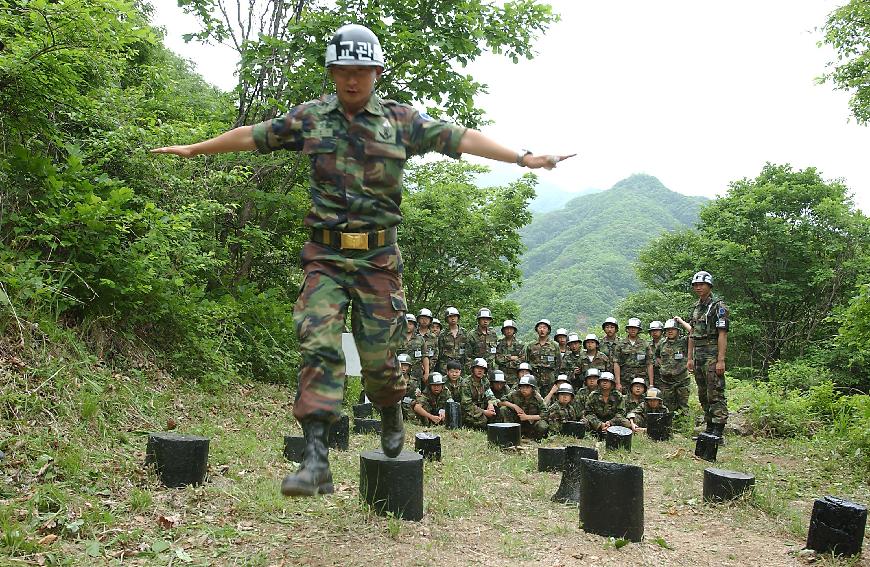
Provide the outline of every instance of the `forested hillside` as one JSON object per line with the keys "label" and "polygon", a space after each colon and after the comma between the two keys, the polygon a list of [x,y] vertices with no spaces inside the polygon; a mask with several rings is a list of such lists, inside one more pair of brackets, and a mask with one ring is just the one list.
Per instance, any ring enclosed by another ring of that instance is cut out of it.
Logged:
{"label": "forested hillside", "polygon": [[700,197],[688,197],[669,190],[655,177],[648,175],[634,175],[616,183],[610,190],[574,198],[560,210],[535,216],[533,222],[521,231],[523,241],[527,248],[520,266],[523,273],[522,287],[510,296],[521,305],[523,330],[528,330],[538,318],[547,317],[557,326],[580,330],[597,327],[622,298],[640,287],[632,265],[639,250],[650,240],[665,232],[692,225],[697,221],[699,208],[707,199]]}

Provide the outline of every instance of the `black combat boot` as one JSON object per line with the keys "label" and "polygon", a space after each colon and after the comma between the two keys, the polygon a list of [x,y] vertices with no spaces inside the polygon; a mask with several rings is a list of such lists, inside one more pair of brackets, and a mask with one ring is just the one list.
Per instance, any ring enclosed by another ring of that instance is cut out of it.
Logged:
{"label": "black combat boot", "polygon": [[333,480],[328,461],[328,437],[330,425],[327,421],[306,419],[301,422],[306,444],[303,453],[303,458],[300,468],[294,473],[288,475],[283,479],[281,490],[285,496],[314,496],[318,494],[329,494],[334,493]]}
{"label": "black combat boot", "polygon": [[404,442],[404,429],[402,412],[400,402],[380,409],[382,430],[381,433],[381,444],[383,452],[387,457],[392,458],[398,456],[402,449]]}
{"label": "black combat boot", "polygon": [[715,429],[716,425],[711,421],[707,420],[706,422],[706,426],[705,433],[709,435],[716,435],[715,433]]}
{"label": "black combat boot", "polygon": [[724,435],[725,423],[713,423],[713,432],[712,434],[720,438],[720,444],[724,445],[725,437]]}

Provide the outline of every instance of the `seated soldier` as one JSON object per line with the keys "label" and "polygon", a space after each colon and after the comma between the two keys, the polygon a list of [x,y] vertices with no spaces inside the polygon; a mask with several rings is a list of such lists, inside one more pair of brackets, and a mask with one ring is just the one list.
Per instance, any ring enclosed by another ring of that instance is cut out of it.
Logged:
{"label": "seated soldier", "polygon": [[518,366],[517,373],[517,379],[522,378],[523,376],[531,374],[531,365],[527,362],[523,362]]}
{"label": "seated soldier", "polygon": [[506,380],[505,373],[500,370],[495,370],[490,381],[490,389],[496,401],[496,406],[500,402],[508,397],[511,391]]}
{"label": "seated soldier", "polygon": [[436,372],[431,375],[427,388],[411,403],[411,409],[419,416],[421,423],[425,426],[442,424],[446,415],[446,405],[449,398],[449,395],[445,389],[443,376]]}
{"label": "seated soldier", "polygon": [[597,382],[601,372],[596,368],[589,368],[585,373],[585,385],[575,392],[575,400],[581,407],[585,408],[585,404],[588,397],[593,391],[597,390]]}
{"label": "seated soldier", "polygon": [[659,392],[658,388],[650,387],[646,393],[645,402],[626,415],[631,423],[631,429],[634,431],[646,431],[647,421],[647,415],[653,412],[666,414],[670,411],[664,404]]}
{"label": "seated soldier", "polygon": [[573,387],[567,381],[559,382],[559,386],[556,393],[556,400],[552,404],[548,406],[547,414],[547,418],[549,433],[554,434],[560,434],[564,421],[579,421],[582,412],[574,402],[575,395]]}
{"label": "seated soldier", "polygon": [[501,402],[499,412],[502,423],[520,423],[522,435],[536,439],[540,439],[547,435],[548,427],[546,419],[547,415],[547,410],[540,395],[537,390],[537,384],[533,375],[529,374],[521,378],[516,389],[511,392],[507,399]]}
{"label": "seated soldier", "polygon": [[557,392],[560,385],[566,383],[571,383],[567,374],[559,374],[556,379],[553,385],[547,393],[543,398],[545,406],[548,407],[554,402],[554,398]]}
{"label": "seated soldier", "polygon": [[622,396],[615,388],[616,383],[613,374],[609,372],[602,372],[598,379],[598,389],[590,394],[587,400],[584,412],[587,424],[590,430],[602,433],[612,426],[630,426],[630,422],[624,418],[622,407]]}
{"label": "seated soldier", "polygon": [[461,396],[462,420],[463,426],[471,428],[485,429],[487,424],[494,421],[497,414],[495,407],[497,402],[490,388],[487,376],[488,362],[482,358],[476,358],[472,366],[472,375],[468,378],[464,378],[461,383]]}
{"label": "seated soldier", "polygon": [[397,356],[400,365],[402,378],[407,384],[405,396],[402,401],[402,408],[404,419],[409,419],[410,415],[410,406],[412,402],[421,392],[417,381],[409,375],[411,363],[410,357],[407,354],[403,353]]}
{"label": "seated soldier", "polygon": [[447,363],[447,380],[445,386],[451,399],[457,403],[461,403],[461,370],[462,366],[459,361],[452,360]]}
{"label": "seated soldier", "polygon": [[626,415],[640,405],[645,404],[645,395],[647,390],[646,381],[642,378],[633,378],[629,391],[623,398],[623,413]]}

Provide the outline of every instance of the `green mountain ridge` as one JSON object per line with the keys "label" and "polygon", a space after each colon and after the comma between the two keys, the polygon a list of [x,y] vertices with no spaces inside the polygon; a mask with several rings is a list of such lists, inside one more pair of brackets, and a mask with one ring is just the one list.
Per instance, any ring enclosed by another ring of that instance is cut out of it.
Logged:
{"label": "green mountain ridge", "polygon": [[521,305],[521,332],[529,331],[535,322],[543,317],[549,318],[555,326],[582,331],[586,329],[598,332],[600,323],[625,296],[639,288],[633,264],[640,249],[659,234],[696,224],[699,209],[709,199],[682,195],[668,189],[655,176],[637,173],[618,182],[610,189],[597,193],[581,195],[569,201],[562,209],[535,216],[534,221],[520,232],[527,248],[520,267],[523,273],[523,286],[509,297]]}

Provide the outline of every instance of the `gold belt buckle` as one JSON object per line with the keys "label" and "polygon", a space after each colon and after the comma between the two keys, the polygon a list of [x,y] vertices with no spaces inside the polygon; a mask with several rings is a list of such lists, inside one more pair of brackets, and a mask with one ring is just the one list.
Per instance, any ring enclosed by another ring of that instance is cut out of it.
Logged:
{"label": "gold belt buckle", "polygon": [[341,249],[369,250],[368,241],[368,233],[355,233],[341,232]]}

